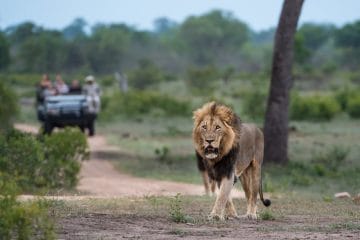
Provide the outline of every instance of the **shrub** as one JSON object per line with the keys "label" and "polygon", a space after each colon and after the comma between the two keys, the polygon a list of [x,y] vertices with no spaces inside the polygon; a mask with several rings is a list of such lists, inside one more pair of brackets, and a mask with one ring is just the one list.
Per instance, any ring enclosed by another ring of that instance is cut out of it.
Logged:
{"label": "shrub", "polygon": [[43,146],[46,160],[43,164],[39,172],[46,182],[46,185],[52,189],[57,188],[71,188],[75,187],[78,181],[78,175],[81,166],[80,161],[87,159],[89,154],[86,137],[78,128],[67,128],[64,130],[50,135],[46,135],[43,142]]}
{"label": "shrub", "polygon": [[40,74],[0,74],[0,82],[3,82],[13,86],[14,85],[22,86],[23,87],[27,86],[28,87],[35,87],[36,84],[40,82],[41,76]]}
{"label": "shrub", "polygon": [[348,100],[347,113],[351,116],[349,117],[356,118],[360,118],[360,94],[358,94],[352,98]]}
{"label": "shrub", "polygon": [[133,117],[138,115],[149,114],[153,114],[169,116],[184,116],[190,114],[190,103],[186,101],[180,101],[167,95],[163,95],[155,92],[143,91],[130,91],[132,92],[124,93],[116,92],[111,96],[107,97],[106,104],[105,108],[103,110],[102,117],[106,119],[110,119],[116,116],[120,115],[128,117]]}
{"label": "shrub", "polygon": [[65,129],[64,131],[55,133],[51,135],[38,138],[30,134],[20,132],[16,130],[9,131],[0,137],[0,173],[11,173],[11,176],[22,191],[34,191],[61,188],[71,188],[75,186],[77,182],[77,178],[80,168],[80,161],[84,159],[88,156],[86,137],[77,129]]}
{"label": "shrub", "polygon": [[184,214],[181,205],[182,201],[181,200],[181,196],[179,193],[171,200],[170,207],[170,212],[169,212],[171,220],[177,223],[184,223],[188,222],[187,216]]}
{"label": "shrub", "polygon": [[345,86],[335,92],[335,98],[341,107],[342,110],[345,111],[347,110],[349,100],[359,95],[359,93],[358,95],[359,89],[354,89],[349,87],[349,86]]}
{"label": "shrub", "polygon": [[15,94],[11,89],[7,87],[1,82],[0,83],[0,131],[9,128],[11,125],[13,119],[16,115],[18,112],[17,98]]}
{"label": "shrub", "polygon": [[243,109],[243,113],[249,116],[250,118],[255,119],[263,119],[265,114],[266,104],[267,92],[263,89],[258,88],[258,89],[252,91],[246,92],[242,95],[243,99],[243,103],[242,105]]}
{"label": "shrub", "polygon": [[54,223],[48,213],[48,206],[47,202],[43,200],[39,200],[28,202],[20,202],[15,199],[18,192],[15,182],[11,180],[11,177],[0,173],[0,191],[2,195],[0,199],[0,238],[5,240],[16,239],[55,239],[54,227]]}
{"label": "shrub", "polygon": [[133,71],[129,73],[129,82],[130,86],[134,87],[134,88],[143,90],[154,84],[158,83],[164,80],[164,76],[161,70],[151,61],[147,59],[143,59],[139,61],[139,65],[138,69],[134,70]]}
{"label": "shrub", "polygon": [[331,120],[336,114],[340,112],[340,107],[336,100],[331,96],[326,95],[322,95],[302,96],[296,94],[292,95],[291,102],[291,107],[290,111],[291,115],[291,119],[296,120],[313,120],[317,121],[326,120]]}
{"label": "shrub", "polygon": [[314,155],[313,159],[313,163],[315,163],[315,164],[314,168],[316,173],[320,176],[328,175],[332,175],[339,172],[339,169],[343,166],[346,159],[349,153],[349,149],[345,148],[341,146],[333,146],[326,151],[324,152],[319,152]]}
{"label": "shrub", "polygon": [[215,83],[218,78],[219,75],[217,69],[213,66],[209,66],[201,68],[192,68],[188,69],[187,74],[187,80],[186,82],[188,86],[194,93],[203,94],[207,94],[212,93],[215,87]]}

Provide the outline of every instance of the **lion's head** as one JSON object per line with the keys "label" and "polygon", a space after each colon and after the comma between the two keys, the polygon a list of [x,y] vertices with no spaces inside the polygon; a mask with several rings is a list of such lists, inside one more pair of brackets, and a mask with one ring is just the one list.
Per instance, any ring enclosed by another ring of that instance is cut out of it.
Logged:
{"label": "lion's head", "polygon": [[193,138],[196,150],[203,158],[213,162],[220,160],[224,156],[232,149],[234,145],[238,143],[240,128],[240,119],[235,115],[231,109],[223,105],[216,104],[215,102],[209,102],[194,112],[193,120],[194,118]]}

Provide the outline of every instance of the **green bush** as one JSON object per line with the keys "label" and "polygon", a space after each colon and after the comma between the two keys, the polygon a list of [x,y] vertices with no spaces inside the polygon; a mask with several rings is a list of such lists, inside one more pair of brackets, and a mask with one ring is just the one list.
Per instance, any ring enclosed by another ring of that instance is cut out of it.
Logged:
{"label": "green bush", "polygon": [[263,89],[258,88],[258,89],[251,91],[245,92],[242,94],[243,102],[242,106],[243,108],[243,113],[253,119],[263,119],[265,114],[267,96],[267,92]]}
{"label": "green bush", "polygon": [[341,107],[341,108],[343,111],[347,111],[348,105],[349,100],[359,95],[359,89],[355,89],[350,87],[351,86],[345,86],[335,91],[335,98]]}
{"label": "green bush", "polygon": [[38,200],[26,202],[20,202],[16,200],[16,198],[18,191],[16,184],[9,176],[0,173],[0,190],[1,194],[0,203],[0,239],[8,240],[13,239],[25,240],[28,239],[55,239],[54,222],[48,213],[48,203],[43,200]]}
{"label": "green bush", "polygon": [[203,94],[210,94],[214,91],[215,87],[215,83],[218,78],[219,78],[219,74],[216,68],[215,67],[210,65],[210,66],[205,67],[201,68],[192,68],[188,69],[187,74],[187,80],[186,82],[188,86],[194,93]]}
{"label": "green bush", "polygon": [[66,129],[63,131],[57,132],[49,136],[45,136],[37,137],[27,133],[23,133],[16,130],[11,130],[0,136],[0,173],[9,173],[19,187],[23,191],[30,192],[50,189],[63,188],[71,188],[75,186],[77,182],[77,176],[80,170],[80,161],[84,159],[88,156],[88,152],[86,138],[78,129]]}
{"label": "green bush", "polygon": [[59,188],[71,188],[75,187],[78,181],[78,175],[81,166],[80,161],[87,159],[89,155],[86,136],[77,128],[67,128],[63,131],[57,132],[53,134],[44,136],[43,145],[46,160],[42,165],[42,167],[39,172],[48,187],[52,189]]}
{"label": "green bush", "polygon": [[7,87],[1,82],[0,83],[0,132],[10,127],[13,119],[17,114],[18,112],[18,108],[17,97],[15,93],[11,89]]}
{"label": "green bush", "polygon": [[143,90],[154,84],[155,84],[159,83],[165,79],[163,72],[151,61],[147,59],[144,59],[139,61],[139,65],[138,69],[136,69],[129,73],[129,85],[137,89]]}
{"label": "green bush", "polygon": [[174,116],[185,116],[190,114],[190,103],[186,101],[180,101],[167,95],[163,95],[159,93],[146,91],[131,91],[125,94],[118,92],[115,93],[111,96],[106,97],[105,105],[103,105],[103,109],[102,116],[105,119],[110,119],[116,116],[134,117],[135,116],[147,114],[157,115]]}
{"label": "green bush", "polygon": [[291,102],[291,110],[290,108],[291,119],[296,120],[313,120],[315,121],[330,120],[338,113],[340,112],[340,107],[337,101],[332,96],[324,95],[319,95],[319,94],[308,96],[301,96],[296,94],[292,95]]}
{"label": "green bush", "polygon": [[347,112],[350,116],[350,117],[358,119],[360,118],[360,94],[358,94],[352,98],[348,100]]}
{"label": "green bush", "polygon": [[39,74],[0,74],[0,82],[2,82],[13,86],[14,85],[25,87],[26,86],[31,87],[35,87],[37,83],[39,83],[41,79],[41,75]]}

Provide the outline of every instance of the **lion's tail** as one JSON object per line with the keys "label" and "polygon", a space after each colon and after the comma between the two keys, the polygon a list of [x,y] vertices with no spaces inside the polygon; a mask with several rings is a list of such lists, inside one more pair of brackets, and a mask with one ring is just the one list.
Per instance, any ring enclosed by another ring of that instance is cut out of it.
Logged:
{"label": "lion's tail", "polygon": [[[255,159],[261,160],[260,161],[262,164],[264,152],[264,143],[263,134],[260,129],[257,128],[257,136],[256,140],[258,143],[258,148],[256,152],[255,153]],[[271,201],[268,199],[264,199],[263,195],[262,186],[262,171],[261,164],[260,165],[260,185],[259,192],[260,198],[263,204],[267,207],[271,205]]]}
{"label": "lion's tail", "polygon": [[262,172],[261,170],[260,177],[260,187],[259,192],[260,198],[262,202],[265,205],[263,206],[269,207],[271,204],[271,200],[269,199],[264,199],[263,195],[262,186]]}

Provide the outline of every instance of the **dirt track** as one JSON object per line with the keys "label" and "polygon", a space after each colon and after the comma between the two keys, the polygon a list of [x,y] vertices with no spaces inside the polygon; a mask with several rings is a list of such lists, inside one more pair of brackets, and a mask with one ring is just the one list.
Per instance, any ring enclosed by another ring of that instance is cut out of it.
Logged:
{"label": "dirt track", "polygon": [[[79,191],[85,193],[86,196],[76,196],[76,198],[90,197],[99,198],[134,196],[160,195],[167,196],[172,196],[178,193],[185,195],[202,195],[204,192],[203,186],[199,185],[181,183],[166,181],[162,181],[146,179],[131,176],[120,172],[114,169],[113,165],[109,161],[102,159],[100,155],[95,153],[100,152],[116,153],[118,150],[116,147],[108,145],[104,137],[99,135],[94,137],[88,138],[91,154],[90,160],[83,162],[80,174],[80,181],[77,188]],[[16,124],[16,128],[23,131],[35,133],[38,131],[38,127],[24,124]],[[232,197],[242,198],[244,197],[243,193],[235,190]],[[70,196],[63,197],[59,196],[58,198],[73,198]]]}

